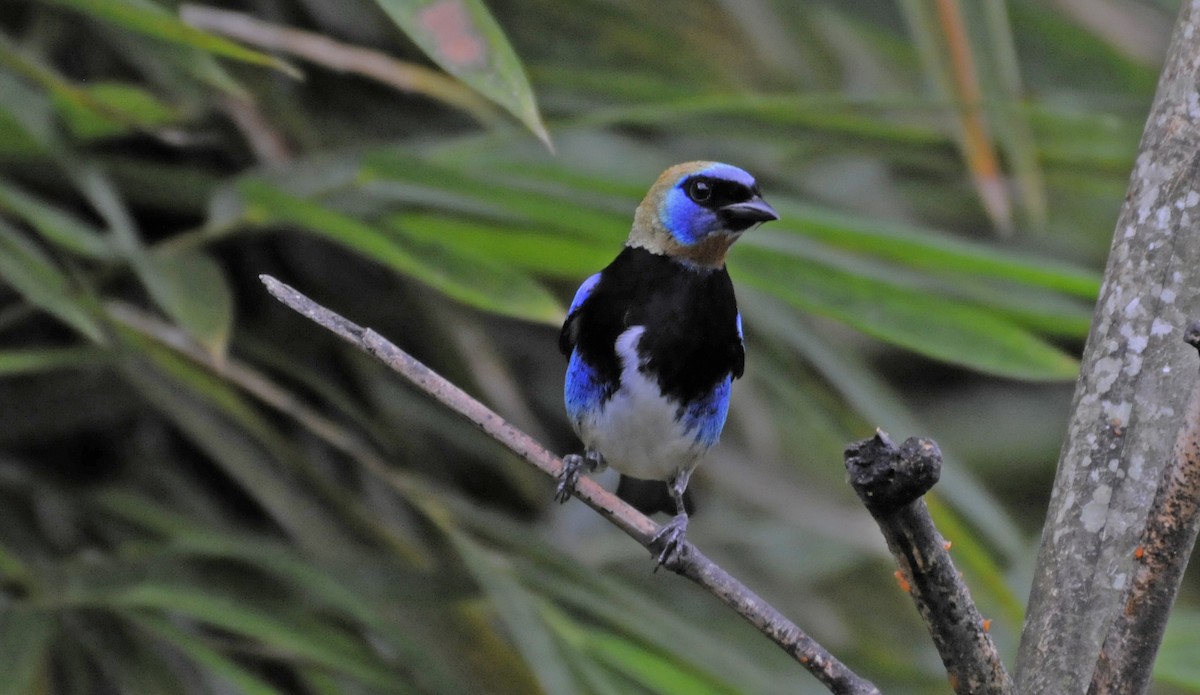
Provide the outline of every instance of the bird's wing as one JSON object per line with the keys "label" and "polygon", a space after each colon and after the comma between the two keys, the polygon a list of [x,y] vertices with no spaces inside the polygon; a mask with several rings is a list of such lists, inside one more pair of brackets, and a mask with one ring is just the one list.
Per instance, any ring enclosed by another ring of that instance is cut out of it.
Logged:
{"label": "bird's wing", "polygon": [[742,377],[744,372],[745,358],[742,318],[739,310],[736,316],[736,326],[738,339],[738,343],[734,357],[734,361],[732,370],[732,374],[735,379]]}
{"label": "bird's wing", "polygon": [[578,338],[578,331],[577,322],[579,309],[590,296],[600,280],[600,273],[596,273],[585,280],[577,290],[569,309],[568,314],[560,333],[559,342],[560,351],[565,355],[569,356],[574,348]]}

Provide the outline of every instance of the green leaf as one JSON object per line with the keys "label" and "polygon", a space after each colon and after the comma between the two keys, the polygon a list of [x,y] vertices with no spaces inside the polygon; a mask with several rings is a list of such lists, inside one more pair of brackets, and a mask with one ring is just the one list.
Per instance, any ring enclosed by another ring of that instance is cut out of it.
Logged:
{"label": "green leaf", "polygon": [[57,620],[52,612],[23,605],[0,606],[0,673],[4,674],[0,681],[0,695],[26,695],[42,692],[38,684],[50,658],[50,646],[57,628]]}
{"label": "green leaf", "polygon": [[248,63],[276,69],[290,76],[300,78],[299,71],[284,61],[190,26],[157,5],[146,0],[49,0],[57,4],[72,8],[95,18],[114,24],[127,30],[149,36],[172,43],[199,49],[220,56]]}
{"label": "green leaf", "polygon": [[32,195],[9,181],[0,178],[0,211],[6,212],[19,218],[30,225],[47,240],[67,250],[95,260],[110,260],[116,257],[114,250],[100,230],[72,215]]}
{"label": "green leaf", "polygon": [[0,152],[12,155],[38,155],[53,151],[60,145],[60,138],[54,127],[53,108],[45,94],[30,87],[7,71],[0,69]]}
{"label": "green leaf", "polygon": [[616,247],[610,243],[580,239],[547,231],[531,231],[527,229],[428,214],[402,214],[389,219],[389,226],[408,239],[451,249],[457,252],[485,257],[546,276],[578,279],[586,277],[609,263],[614,255]]}
{"label": "green leaf", "polygon": [[536,101],[520,61],[497,23],[481,0],[375,0],[399,27],[437,64],[513,114],[549,147],[552,141],[537,109]]}
{"label": "green leaf", "polygon": [[513,225],[537,224],[568,238],[605,240],[617,247],[627,234],[636,200],[626,204],[627,208],[618,213],[611,209],[612,198],[605,198],[608,208],[601,208],[592,191],[582,192],[573,186],[558,184],[551,186],[542,181],[523,178],[521,174],[505,171],[498,173],[481,169],[477,162],[464,162],[461,169],[414,157],[395,151],[375,152],[365,158],[359,176],[361,189],[374,196],[387,200],[404,201],[423,208],[437,208],[456,214],[494,218]]}
{"label": "green leaf", "polygon": [[125,376],[149,402],[215,463],[303,547],[318,552],[341,547],[350,541],[350,535],[335,515],[314,497],[325,489],[309,476],[300,455],[282,435],[236,391],[226,382],[159,346],[130,332],[122,332],[122,337],[152,362],[130,360],[123,370]]}
{"label": "green leaf", "polygon": [[103,342],[103,332],[95,317],[83,304],[67,279],[52,261],[37,247],[24,238],[20,233],[0,221],[0,278],[10,285],[32,304],[48,312],[96,342]]}
{"label": "green leaf", "polygon": [[[783,301],[751,289],[743,301],[747,329],[753,333],[760,333],[782,343],[790,353],[798,354],[815,367],[853,411],[861,414],[866,421],[893,433],[916,433],[928,431],[928,427],[913,413],[911,400],[896,391],[873,367],[860,350],[828,339],[808,321],[799,320]],[[967,543],[982,548],[984,540],[998,550],[1011,563],[1026,554],[1027,544],[1021,530],[996,496],[975,477],[963,460],[943,444],[942,449],[945,461],[939,486],[945,497],[984,539],[975,542],[965,533],[954,539],[956,543]],[[997,604],[1012,605],[1011,590]],[[968,556],[968,560],[988,556],[981,552]],[[992,574],[987,567],[976,568],[982,574]]]}
{"label": "green leaf", "polygon": [[126,617],[158,640],[173,646],[201,667],[216,675],[246,695],[276,695],[279,691],[206,643],[203,639],[180,628],[168,620],[150,613],[135,613]]}
{"label": "green leaf", "polygon": [[98,364],[107,361],[109,352],[95,347],[49,348],[0,351],[0,376],[33,373]]}
{"label": "green leaf", "polygon": [[599,660],[624,674],[653,692],[665,695],[701,695],[707,693],[728,695],[739,691],[726,685],[716,683],[682,666],[670,658],[645,648],[633,641],[605,632],[593,630],[589,632],[584,647]]}
{"label": "green leaf", "polygon": [[298,198],[258,180],[246,180],[238,188],[249,207],[247,218],[259,224],[292,224],[354,250],[373,260],[429,285],[455,299],[484,310],[533,321],[553,324],[562,320],[563,310],[556,299],[541,285],[524,273],[496,260],[462,249],[455,249],[404,236],[395,230],[381,229],[312,201]]}
{"label": "green leaf", "polygon": [[134,221],[120,193],[106,174],[96,167],[80,166],[76,174],[79,185],[96,209],[108,224],[113,235],[114,247],[129,263],[155,303],[182,328],[215,357],[221,356],[226,349],[233,322],[233,297],[221,267],[201,250],[176,253],[148,251],[143,245]]}
{"label": "green leaf", "polygon": [[221,357],[226,351],[233,324],[234,299],[222,268],[214,259],[199,250],[183,253],[148,253],[140,267],[140,276],[147,289],[160,307],[206,349],[212,356]]}
{"label": "green leaf", "polygon": [[512,567],[503,556],[485,549],[464,533],[446,524],[443,528],[474,579],[489,597],[491,607],[503,622],[529,668],[534,672],[545,693],[566,694],[578,692],[575,680],[567,668],[554,636],[540,616],[536,600],[520,583]]}
{"label": "green leaf", "polygon": [[801,309],[843,321],[865,333],[940,360],[958,364],[987,373],[1026,380],[1062,380],[1075,378],[1077,362],[1018,326],[978,306],[971,306],[927,292],[894,285],[879,279],[852,274],[830,266],[748,245],[738,251],[737,280],[779,297]]}
{"label": "green leaf", "polygon": [[769,249],[785,257],[792,256],[840,270],[854,276],[884,279],[888,284],[925,294],[941,296],[963,303],[977,306],[990,313],[1043,333],[1081,338],[1085,336],[1090,325],[1092,312],[1090,304],[1052,292],[1038,286],[987,277],[987,273],[965,274],[950,268],[917,269],[891,263],[884,263],[861,253],[847,253],[799,235],[772,231],[759,231],[741,243],[745,246]]}
{"label": "green leaf", "polygon": [[[575,615],[585,616],[588,624],[606,626],[660,653],[668,654],[711,681],[720,679],[737,684],[749,692],[787,691],[794,665],[782,660],[785,668],[779,675],[767,667],[758,651],[761,644],[752,630],[746,630],[747,641],[731,639],[729,635],[713,631],[711,623],[691,612],[674,610],[636,581],[624,581],[609,574],[596,572],[533,534],[528,526],[464,500],[450,499],[456,514],[472,533],[497,546],[499,551],[511,557],[520,582],[532,592]],[[578,629],[565,629],[557,610],[542,605],[540,612],[566,643],[564,653],[580,648]]]}
{"label": "green leaf", "polygon": [[292,609],[275,608],[271,610],[227,594],[210,593],[208,589],[151,582],[144,582],[110,592],[99,593],[90,597],[90,601],[106,607],[142,611],[164,611],[187,616],[212,626],[240,634],[292,659],[311,662],[332,671],[339,671],[385,692],[410,693],[398,673],[393,672],[371,655],[359,641],[341,630],[314,619],[299,606]]}
{"label": "green leaf", "polygon": [[110,82],[90,85],[77,89],[78,98],[66,98],[56,94],[59,109],[67,126],[76,137],[83,139],[96,139],[124,134],[136,128],[150,129],[171,123],[178,119],[179,113],[147,91],[133,84]]}
{"label": "green leaf", "polygon": [[996,278],[1068,293],[1091,301],[1098,295],[1100,282],[1096,273],[1066,263],[1035,258],[987,245],[973,243],[929,231],[881,220],[869,220],[794,202],[782,201],[775,204],[783,219],[775,226],[838,248],[872,255],[913,267],[943,274]]}

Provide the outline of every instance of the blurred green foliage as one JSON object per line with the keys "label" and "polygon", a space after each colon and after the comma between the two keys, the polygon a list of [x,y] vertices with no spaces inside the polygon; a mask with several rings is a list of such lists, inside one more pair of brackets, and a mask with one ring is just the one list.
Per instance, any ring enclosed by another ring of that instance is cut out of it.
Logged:
{"label": "blurred green foliage", "polygon": [[[944,675],[866,515],[842,483],[841,447],[877,427],[939,439],[949,464],[931,505],[1001,645],[1012,656],[1074,371],[1175,2],[1112,0],[1096,13],[1084,3],[833,0],[490,2],[475,0],[227,0],[213,7],[156,0],[11,0],[0,6],[0,638],[0,693],[769,693],[821,691],[791,660],[705,595],[676,577],[651,574],[646,554],[575,503],[552,509],[549,483],[382,368],[273,302],[256,279],[269,272],[391,339],[563,453],[576,446],[561,414],[561,370],[554,332],[575,284],[616,255],[640,195],[666,165],[697,158],[730,161],[753,172],[784,219],[743,238],[730,261],[746,321],[749,357],[724,440],[699,470],[693,540],[888,693],[945,691]],[[1161,687],[1198,691],[1195,587],[1190,588],[1158,661]]]}

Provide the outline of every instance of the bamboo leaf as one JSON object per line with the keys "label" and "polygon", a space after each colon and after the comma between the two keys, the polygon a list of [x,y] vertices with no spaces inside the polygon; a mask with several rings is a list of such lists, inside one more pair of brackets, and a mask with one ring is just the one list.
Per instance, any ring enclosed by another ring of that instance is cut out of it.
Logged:
{"label": "bamboo leaf", "polygon": [[404,693],[411,692],[400,677],[367,652],[363,645],[346,633],[308,617],[300,610],[275,608],[268,612],[259,606],[226,594],[218,594],[194,587],[150,582],[145,582],[88,597],[90,602],[116,609],[144,611],[164,611],[186,616],[212,626],[233,632],[258,641],[292,659],[314,663],[328,670],[342,672],[385,692]]}
{"label": "bamboo leaf", "polygon": [[706,679],[683,667],[671,659],[647,649],[632,641],[612,634],[599,631],[590,631],[584,647],[597,659],[653,692],[665,695],[698,695],[706,693],[728,695],[741,692],[735,688]]}
{"label": "bamboo leaf", "polygon": [[35,373],[54,370],[101,364],[109,360],[109,352],[96,347],[86,346],[85,347],[51,348],[0,351],[0,376]]}
{"label": "bamboo leaf", "polygon": [[103,342],[103,332],[93,313],[84,306],[68,280],[51,260],[43,252],[6,224],[0,221],[0,278],[10,285],[28,301],[71,326],[95,342]]}
{"label": "bamboo leaf", "polygon": [[277,695],[280,691],[239,665],[233,660],[207,644],[203,639],[180,628],[168,620],[150,613],[136,613],[128,616],[131,621],[157,639],[173,646],[201,667],[216,675],[246,695]]}
{"label": "bamboo leaf", "polygon": [[928,293],[897,286],[876,278],[853,275],[844,271],[796,257],[788,257],[751,246],[738,251],[738,279],[748,285],[775,295],[804,310],[840,320],[866,333],[931,357],[993,374],[1028,380],[1062,380],[1074,378],[1078,367],[1074,360],[1011,322],[982,309]]}
{"label": "bamboo leaf", "polygon": [[451,249],[455,252],[482,256],[546,276],[574,279],[585,277],[610,262],[619,247],[611,243],[577,239],[564,235],[478,222],[472,220],[425,214],[405,214],[396,216],[389,221],[389,226],[402,236],[416,242]]}
{"label": "bamboo leaf", "polygon": [[37,156],[52,152],[60,146],[60,138],[54,127],[53,108],[45,94],[28,86],[7,71],[0,71],[0,152],[21,156]]}
{"label": "bamboo leaf", "polygon": [[112,260],[116,254],[100,230],[72,215],[34,196],[11,182],[0,179],[0,209],[26,222],[45,238],[65,249],[85,257],[97,260]]}
{"label": "bamboo leaf", "polygon": [[405,238],[397,232],[374,226],[312,201],[295,197],[260,181],[247,180],[238,188],[250,208],[248,218],[260,224],[291,224],[352,249],[375,261],[431,286],[455,299],[484,310],[533,321],[553,324],[561,320],[563,311],[557,300],[543,287],[524,273],[480,254]]}
{"label": "bamboo leaf", "polygon": [[142,280],[158,305],[212,355],[219,358],[225,353],[233,325],[234,300],[222,267],[208,255],[199,251],[182,253],[148,253],[140,264]]}
{"label": "bamboo leaf", "polygon": [[273,68],[293,77],[300,78],[300,72],[284,61],[190,26],[168,12],[160,6],[146,0],[48,0],[128,30],[168,42],[199,49],[212,54],[252,64]]}
{"label": "bamboo leaf", "polygon": [[509,111],[550,148],[552,142],[538,111],[535,98],[521,63],[498,24],[481,0],[375,0],[385,13],[436,63]]}
{"label": "bamboo leaf", "polygon": [[526,664],[536,675],[545,692],[566,695],[579,692],[574,678],[566,667],[558,645],[539,613],[536,600],[519,582],[512,568],[500,555],[486,550],[459,530],[443,525],[445,531],[474,578],[490,599],[490,605],[504,623],[510,636],[525,659]]}
{"label": "bamboo leaf", "polygon": [[132,361],[122,370],[126,377],[148,400],[221,468],[302,546],[316,552],[338,548],[349,542],[348,533],[329,510],[314,498],[314,481],[305,480],[303,484],[293,476],[282,475],[282,466],[299,458],[288,442],[228,384],[154,344],[126,332],[121,335],[151,361]]}
{"label": "bamboo leaf", "polygon": [[233,320],[233,298],[221,267],[203,252],[195,251],[176,253],[148,251],[144,246],[129,209],[116,187],[105,173],[93,166],[83,166],[75,173],[79,185],[110,228],[116,249],[128,262],[156,304],[215,357],[223,356],[229,338]]}
{"label": "bamboo leaf", "polygon": [[153,129],[176,121],[180,115],[176,110],[147,91],[133,84],[113,82],[88,85],[71,92],[69,97],[61,97],[56,100],[66,125],[75,136],[82,139],[96,139],[120,135],[135,129]]}
{"label": "bamboo leaf", "polygon": [[1098,295],[1100,280],[1098,274],[1068,263],[1025,255],[994,246],[970,242],[930,231],[883,220],[866,219],[787,200],[776,204],[783,218],[775,226],[838,248],[868,254],[928,271],[961,276],[990,277],[1067,293],[1091,301]]}

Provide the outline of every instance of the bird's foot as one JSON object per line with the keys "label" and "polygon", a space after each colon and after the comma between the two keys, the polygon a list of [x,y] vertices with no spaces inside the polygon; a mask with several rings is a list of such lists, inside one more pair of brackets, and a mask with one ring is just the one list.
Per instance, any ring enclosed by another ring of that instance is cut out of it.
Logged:
{"label": "bird's foot", "polygon": [[687,514],[677,514],[672,520],[662,527],[658,534],[651,541],[649,547],[652,553],[657,553],[657,565],[655,572],[660,567],[665,567],[672,571],[677,571],[685,559],[687,547],[686,534],[688,519]]}
{"label": "bird's foot", "polygon": [[589,472],[595,472],[604,466],[604,460],[598,452],[589,451],[584,454],[571,454],[563,457],[563,467],[558,479],[554,499],[561,504],[569,500],[574,492],[581,472],[584,468]]}

